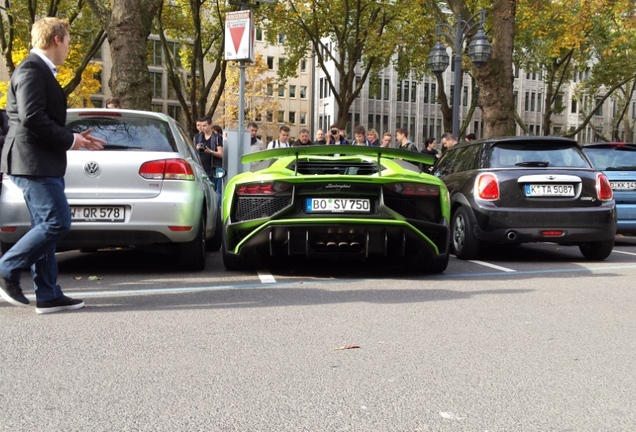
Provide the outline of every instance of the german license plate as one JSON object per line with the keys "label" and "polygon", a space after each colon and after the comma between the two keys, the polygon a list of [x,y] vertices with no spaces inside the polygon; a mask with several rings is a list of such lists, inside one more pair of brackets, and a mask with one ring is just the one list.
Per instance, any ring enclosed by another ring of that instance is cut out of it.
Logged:
{"label": "german license plate", "polygon": [[614,190],[636,190],[636,181],[613,181],[615,182],[610,182],[611,188]]}
{"label": "german license plate", "polygon": [[308,198],[306,202],[306,209],[307,213],[319,213],[323,212],[330,213],[370,213],[370,199],[350,198]]}
{"label": "german license plate", "polygon": [[123,206],[88,206],[84,207],[80,206],[71,206],[71,217],[72,221],[95,222],[123,222],[125,219],[125,212]]}
{"label": "german license plate", "polygon": [[525,192],[526,196],[533,197],[574,197],[574,186],[565,184],[525,184]]}

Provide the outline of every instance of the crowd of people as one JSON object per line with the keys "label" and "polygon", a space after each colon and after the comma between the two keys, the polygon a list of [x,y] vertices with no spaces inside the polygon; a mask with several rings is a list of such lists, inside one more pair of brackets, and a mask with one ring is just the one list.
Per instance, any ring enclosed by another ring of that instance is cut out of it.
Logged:
{"label": "crowd of people", "polygon": [[[247,125],[251,135],[251,146],[250,151],[254,152],[268,149],[315,145],[351,145],[385,147],[390,147],[429,154],[438,159],[444,151],[457,143],[457,139],[449,131],[443,134],[441,140],[441,148],[437,150],[437,142],[435,138],[426,139],[421,149],[416,144],[410,140],[408,130],[404,128],[398,128],[395,132],[395,144],[393,144],[393,134],[386,132],[381,136],[375,129],[366,130],[361,124],[353,129],[354,135],[352,139],[348,139],[345,130],[334,123],[327,131],[321,128],[316,131],[314,141],[310,139],[311,133],[307,128],[300,129],[298,138],[293,143],[290,139],[290,128],[284,125],[279,128],[278,138],[270,141],[266,144],[261,140],[258,134],[258,124],[252,122]],[[466,135],[465,140],[470,141],[476,139],[475,133]]]}

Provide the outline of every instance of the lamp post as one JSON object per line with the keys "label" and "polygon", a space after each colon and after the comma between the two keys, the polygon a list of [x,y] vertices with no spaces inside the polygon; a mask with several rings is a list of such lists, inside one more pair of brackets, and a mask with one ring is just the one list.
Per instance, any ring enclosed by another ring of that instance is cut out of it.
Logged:
{"label": "lamp post", "polygon": [[462,66],[462,48],[466,38],[475,28],[479,26],[468,47],[468,56],[478,69],[487,62],[490,56],[492,48],[482,27],[485,19],[486,11],[482,10],[467,20],[462,20],[461,15],[457,15],[457,25],[456,29],[445,23],[440,23],[436,25],[437,42],[428,57],[427,62],[430,69],[437,75],[443,73],[449,65],[449,56],[445,46],[441,42],[440,37],[444,36],[453,43],[454,51],[454,70],[455,68],[452,116],[452,132],[455,138],[459,139],[459,129],[460,99],[463,75]]}

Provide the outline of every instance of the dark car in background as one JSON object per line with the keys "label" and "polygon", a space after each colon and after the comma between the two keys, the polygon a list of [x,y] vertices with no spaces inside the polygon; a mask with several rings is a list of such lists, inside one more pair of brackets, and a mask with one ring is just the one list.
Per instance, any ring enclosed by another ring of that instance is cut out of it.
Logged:
{"label": "dark car in background", "polygon": [[566,138],[548,137],[502,137],[459,144],[445,152],[434,168],[433,174],[443,180],[449,190],[451,203],[451,242],[455,255],[462,260],[479,258],[481,246],[492,244],[520,244],[530,242],[552,242],[565,245],[577,245],[586,259],[603,261],[612,252],[616,228],[616,209],[609,180],[605,175],[592,167],[577,142]]}
{"label": "dark car in background", "polygon": [[617,210],[617,233],[632,235],[636,234],[636,143],[609,142],[585,144],[582,149],[595,168],[602,170],[609,180],[612,187]]}

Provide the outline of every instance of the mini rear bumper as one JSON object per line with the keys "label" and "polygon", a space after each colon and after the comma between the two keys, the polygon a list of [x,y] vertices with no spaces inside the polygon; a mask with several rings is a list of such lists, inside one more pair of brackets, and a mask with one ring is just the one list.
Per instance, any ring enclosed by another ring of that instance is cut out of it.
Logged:
{"label": "mini rear bumper", "polygon": [[555,242],[560,243],[573,243],[603,241],[611,240],[615,237],[617,229],[616,210],[614,202],[608,202],[596,208],[536,209],[503,210],[481,209],[475,215],[477,222],[475,229],[475,236],[480,240],[493,243]]}

